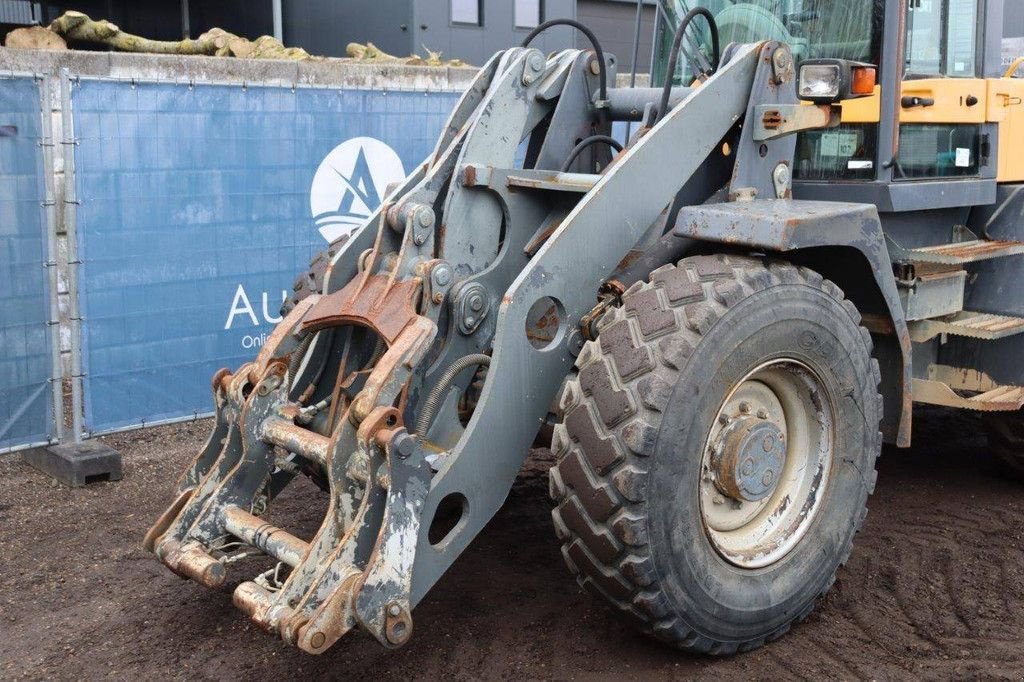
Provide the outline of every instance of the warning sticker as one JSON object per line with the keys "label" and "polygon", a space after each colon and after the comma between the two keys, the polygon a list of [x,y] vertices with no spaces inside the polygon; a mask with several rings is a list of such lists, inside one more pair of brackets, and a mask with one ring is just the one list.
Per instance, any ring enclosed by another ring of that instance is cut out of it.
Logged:
{"label": "warning sticker", "polygon": [[822,134],[820,146],[820,155],[830,157],[848,158],[854,155],[858,146],[858,135],[856,132],[844,131],[829,131]]}

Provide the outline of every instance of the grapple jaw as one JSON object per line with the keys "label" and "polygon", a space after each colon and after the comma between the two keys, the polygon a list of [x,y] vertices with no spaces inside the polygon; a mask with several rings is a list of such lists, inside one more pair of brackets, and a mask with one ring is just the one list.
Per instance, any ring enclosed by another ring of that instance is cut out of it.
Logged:
{"label": "grapple jaw", "polygon": [[[224,586],[235,555],[226,550],[240,543],[277,559],[276,579],[266,576],[237,585],[233,599],[255,622],[310,653],[320,653],[358,623],[387,646],[401,646],[412,632],[410,588],[412,563],[419,532],[419,515],[432,476],[421,445],[406,431],[399,408],[411,374],[429,349],[438,331],[435,321],[416,312],[421,290],[416,276],[404,281],[366,274],[332,296],[306,298],[283,320],[256,360],[232,375],[218,371],[213,386],[217,415],[211,436],[179,483],[179,496],[148,533],[143,544],[174,572],[213,589]],[[329,437],[299,424],[302,407],[291,399],[296,387],[288,373],[292,353],[299,352],[303,339],[338,327],[372,329],[387,348],[368,371],[357,394],[341,397],[345,407]],[[272,497],[304,467],[323,471],[330,488],[329,508],[319,532],[309,543],[260,519]]]}

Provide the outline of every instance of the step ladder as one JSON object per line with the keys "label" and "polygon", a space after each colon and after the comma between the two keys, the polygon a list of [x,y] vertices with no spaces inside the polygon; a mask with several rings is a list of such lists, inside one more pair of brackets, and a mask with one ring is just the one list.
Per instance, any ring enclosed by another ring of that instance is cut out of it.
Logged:
{"label": "step ladder", "polygon": [[937,405],[984,412],[1009,411],[1016,411],[1024,407],[1024,386],[1002,385],[993,380],[989,375],[979,370],[961,368],[945,365],[933,364],[928,367],[927,379],[914,379],[912,385],[914,402]]}
{"label": "step ladder", "polygon": [[917,342],[926,342],[942,334],[984,340],[996,340],[1022,333],[1024,333],[1024,318],[969,311],[963,311],[951,315],[939,318],[910,322],[908,324],[912,341]]}
{"label": "step ladder", "polygon": [[[899,248],[900,256],[897,260],[905,260],[910,262],[952,266],[963,265],[1003,257],[1024,254],[1024,243],[1013,241],[1000,241],[979,239],[910,249]],[[890,244],[895,243],[890,240]]]}

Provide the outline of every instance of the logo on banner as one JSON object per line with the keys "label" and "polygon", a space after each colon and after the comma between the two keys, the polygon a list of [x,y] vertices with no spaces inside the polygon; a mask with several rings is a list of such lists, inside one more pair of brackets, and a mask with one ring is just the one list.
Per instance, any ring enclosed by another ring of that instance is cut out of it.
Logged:
{"label": "logo on banner", "polygon": [[324,158],[313,177],[310,193],[311,211],[317,228],[326,241],[331,242],[352,232],[366,221],[379,206],[389,185],[406,177],[402,162],[395,150],[382,141],[369,137],[358,137],[346,141],[336,147]]}
{"label": "logo on banner", "polygon": [[[331,242],[350,233],[363,224],[380,205],[389,185],[405,178],[404,167],[397,153],[385,143],[370,137],[359,137],[348,140],[337,146],[323,159],[314,175],[310,190],[310,207],[317,228],[326,241]],[[256,332],[242,337],[241,346],[243,350],[259,349],[266,340],[267,334],[257,329],[266,324],[275,324],[283,318],[276,312],[279,305],[277,293],[247,291],[243,284],[238,284],[226,317],[224,330],[232,330],[238,325]],[[287,291],[280,291],[281,303],[287,298]]]}

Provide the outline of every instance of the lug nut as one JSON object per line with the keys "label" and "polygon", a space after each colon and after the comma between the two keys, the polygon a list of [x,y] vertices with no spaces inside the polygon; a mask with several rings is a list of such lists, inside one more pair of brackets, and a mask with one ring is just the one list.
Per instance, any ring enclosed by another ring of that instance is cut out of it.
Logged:
{"label": "lug nut", "polygon": [[739,404],[739,411],[744,414],[748,414],[751,410],[751,406],[748,402],[744,401]]}
{"label": "lug nut", "polygon": [[758,418],[763,420],[767,420],[769,416],[768,412],[764,409],[760,409],[757,413]]}

